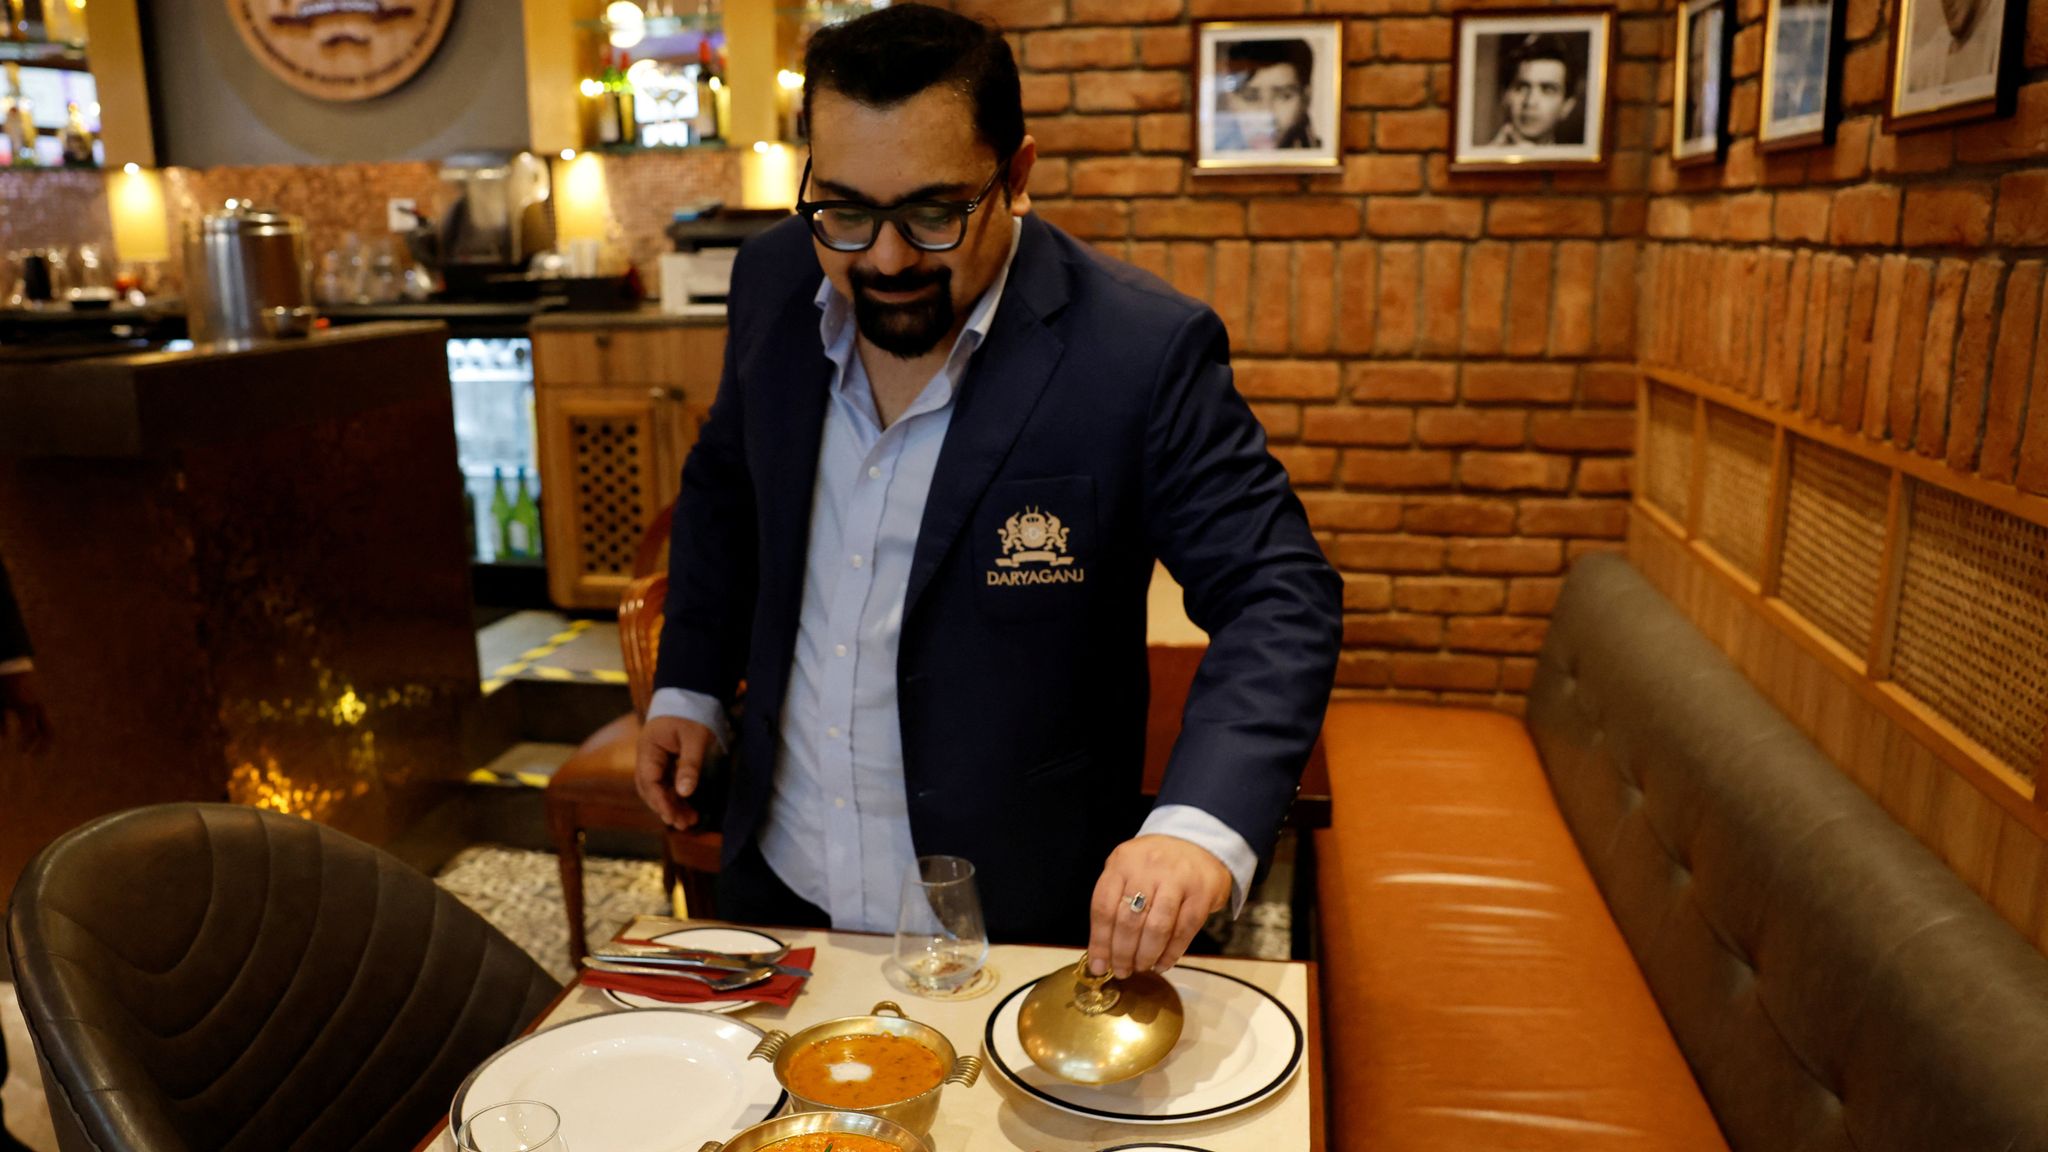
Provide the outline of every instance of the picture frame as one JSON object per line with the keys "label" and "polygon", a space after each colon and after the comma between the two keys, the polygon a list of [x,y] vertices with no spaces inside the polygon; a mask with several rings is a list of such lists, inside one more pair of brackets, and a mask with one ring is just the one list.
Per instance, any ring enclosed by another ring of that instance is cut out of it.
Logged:
{"label": "picture frame", "polygon": [[1833,142],[1840,115],[1840,89],[1845,51],[1844,30],[1848,0],[1771,0],[1767,3],[1758,134],[1758,149],[1767,152],[1790,150]]}
{"label": "picture frame", "polygon": [[1597,169],[1606,166],[1611,155],[1612,126],[1610,83],[1616,51],[1615,10],[1609,7],[1460,10],[1453,18],[1451,170],[1460,172]]}
{"label": "picture frame", "polygon": [[1332,19],[1260,19],[1196,22],[1193,26],[1196,85],[1193,114],[1193,170],[1198,174],[1293,173],[1341,171],[1344,62],[1343,21]]}
{"label": "picture frame", "polygon": [[2028,3],[2024,0],[1902,0],[1892,23],[1884,115],[1885,130],[1900,133],[2013,113],[2024,66],[2024,26]]}
{"label": "picture frame", "polygon": [[1729,75],[1736,19],[1734,0],[1681,0],[1678,11],[1671,150],[1674,163],[1680,167],[1716,163],[1724,159],[1731,136],[1728,123],[1731,85]]}

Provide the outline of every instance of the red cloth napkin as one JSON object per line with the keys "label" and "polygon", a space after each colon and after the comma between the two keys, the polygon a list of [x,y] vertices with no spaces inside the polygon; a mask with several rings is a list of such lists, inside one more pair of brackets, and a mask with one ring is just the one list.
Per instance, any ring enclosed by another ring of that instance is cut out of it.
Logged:
{"label": "red cloth napkin", "polygon": [[[687,977],[610,973],[587,968],[580,973],[580,980],[585,986],[643,995],[670,1003],[687,1004],[708,1001],[749,1000],[787,1007],[796,998],[807,978],[777,974],[760,984],[731,992],[717,992],[700,982]],[[779,964],[808,969],[815,958],[815,948],[793,949]]]}

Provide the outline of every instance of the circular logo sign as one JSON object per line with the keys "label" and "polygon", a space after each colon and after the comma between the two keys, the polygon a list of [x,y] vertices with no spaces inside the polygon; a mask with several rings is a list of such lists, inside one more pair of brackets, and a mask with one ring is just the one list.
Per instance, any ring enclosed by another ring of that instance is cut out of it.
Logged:
{"label": "circular logo sign", "polygon": [[435,53],[445,36],[456,0],[227,0],[228,9],[244,42],[269,71],[296,90],[316,98],[337,101],[368,99],[392,90],[413,77]]}

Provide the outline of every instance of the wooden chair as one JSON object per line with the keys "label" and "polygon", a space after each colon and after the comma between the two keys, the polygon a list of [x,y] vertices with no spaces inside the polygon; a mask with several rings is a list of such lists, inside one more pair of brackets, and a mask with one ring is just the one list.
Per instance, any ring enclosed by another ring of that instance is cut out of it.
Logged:
{"label": "wooden chair", "polygon": [[665,507],[648,527],[636,556],[635,577],[622,596],[619,612],[620,645],[634,710],[594,732],[552,776],[544,798],[548,827],[557,852],[570,935],[568,948],[571,965],[578,963],[586,952],[582,872],[584,831],[595,828],[651,832],[662,837],[663,890],[673,893],[679,884],[688,914],[705,917],[714,913],[711,877],[716,874],[722,838],[714,832],[668,830],[644,804],[634,786],[636,750],[643,720],[653,692],[653,680],[667,586],[665,563],[671,509]]}

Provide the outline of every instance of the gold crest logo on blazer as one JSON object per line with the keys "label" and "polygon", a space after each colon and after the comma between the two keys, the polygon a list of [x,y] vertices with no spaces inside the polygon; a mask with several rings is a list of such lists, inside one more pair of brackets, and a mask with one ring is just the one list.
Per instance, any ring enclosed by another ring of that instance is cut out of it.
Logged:
{"label": "gold crest logo on blazer", "polygon": [[1075,558],[1067,554],[1069,532],[1058,517],[1035,506],[1028,506],[1009,517],[998,533],[1004,554],[993,561],[999,570],[986,571],[986,583],[991,586],[1015,586],[1083,582],[1086,570],[1075,566]]}

